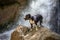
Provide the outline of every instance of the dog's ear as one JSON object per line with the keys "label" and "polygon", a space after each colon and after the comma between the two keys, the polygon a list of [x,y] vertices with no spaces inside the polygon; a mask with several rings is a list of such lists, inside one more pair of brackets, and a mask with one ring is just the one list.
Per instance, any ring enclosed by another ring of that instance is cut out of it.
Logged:
{"label": "dog's ear", "polygon": [[28,14],[29,19],[31,16],[31,14]]}

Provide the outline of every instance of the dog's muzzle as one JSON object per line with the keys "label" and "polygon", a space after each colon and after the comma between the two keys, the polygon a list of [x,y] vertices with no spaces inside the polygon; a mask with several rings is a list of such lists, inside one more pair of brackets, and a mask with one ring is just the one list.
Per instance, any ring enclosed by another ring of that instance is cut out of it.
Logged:
{"label": "dog's muzzle", "polygon": [[25,18],[24,18],[25,20],[27,19]]}

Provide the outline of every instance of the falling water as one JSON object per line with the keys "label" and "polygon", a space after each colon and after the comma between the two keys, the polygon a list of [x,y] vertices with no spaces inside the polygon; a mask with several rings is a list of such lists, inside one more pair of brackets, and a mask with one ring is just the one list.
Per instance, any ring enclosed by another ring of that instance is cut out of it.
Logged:
{"label": "falling water", "polygon": [[[25,15],[28,14],[34,15],[39,14],[43,16],[43,24],[41,24],[45,27],[50,29],[51,27],[52,26],[48,23],[51,21],[51,16],[53,12],[54,8],[55,7],[56,7],[57,0],[30,0],[29,5],[21,12],[20,10],[20,17],[17,23],[17,24],[22,25],[26,25],[24,26],[30,27],[29,21],[25,21],[24,18]],[[0,40],[8,40],[10,37],[12,30],[8,31],[2,34],[0,34],[1,36],[0,35]],[[6,38],[4,37],[5,35],[6,37]],[[10,33],[10,34],[9,35],[9,33]],[[7,35],[8,36],[6,36],[6,35]]]}
{"label": "falling water", "polygon": [[19,23],[17,24],[25,25],[26,26],[30,26],[29,22],[24,20],[24,16],[27,14],[29,14],[34,15],[39,14],[43,16],[43,24],[41,24],[45,27],[49,28],[50,30],[50,26],[49,23],[52,12],[53,9],[56,5],[56,0],[31,0],[28,7],[26,7],[26,9],[22,11],[22,15],[21,13],[22,16],[19,18],[22,19],[18,21]]}

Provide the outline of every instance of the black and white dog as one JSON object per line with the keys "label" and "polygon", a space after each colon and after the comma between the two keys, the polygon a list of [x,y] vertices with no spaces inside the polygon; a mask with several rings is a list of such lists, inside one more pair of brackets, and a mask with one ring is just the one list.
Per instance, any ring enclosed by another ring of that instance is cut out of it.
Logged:
{"label": "black and white dog", "polygon": [[26,20],[30,20],[29,21],[31,25],[31,29],[32,28],[34,23],[36,26],[38,22],[39,22],[41,26],[43,18],[42,15],[39,14],[32,16],[29,14],[27,14],[24,19]]}

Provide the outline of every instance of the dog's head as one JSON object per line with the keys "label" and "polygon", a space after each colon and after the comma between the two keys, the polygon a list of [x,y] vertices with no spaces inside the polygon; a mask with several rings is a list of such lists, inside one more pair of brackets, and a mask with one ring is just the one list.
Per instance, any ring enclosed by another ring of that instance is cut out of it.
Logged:
{"label": "dog's head", "polygon": [[31,15],[29,14],[27,14],[24,19],[27,20],[29,20],[31,17]]}

